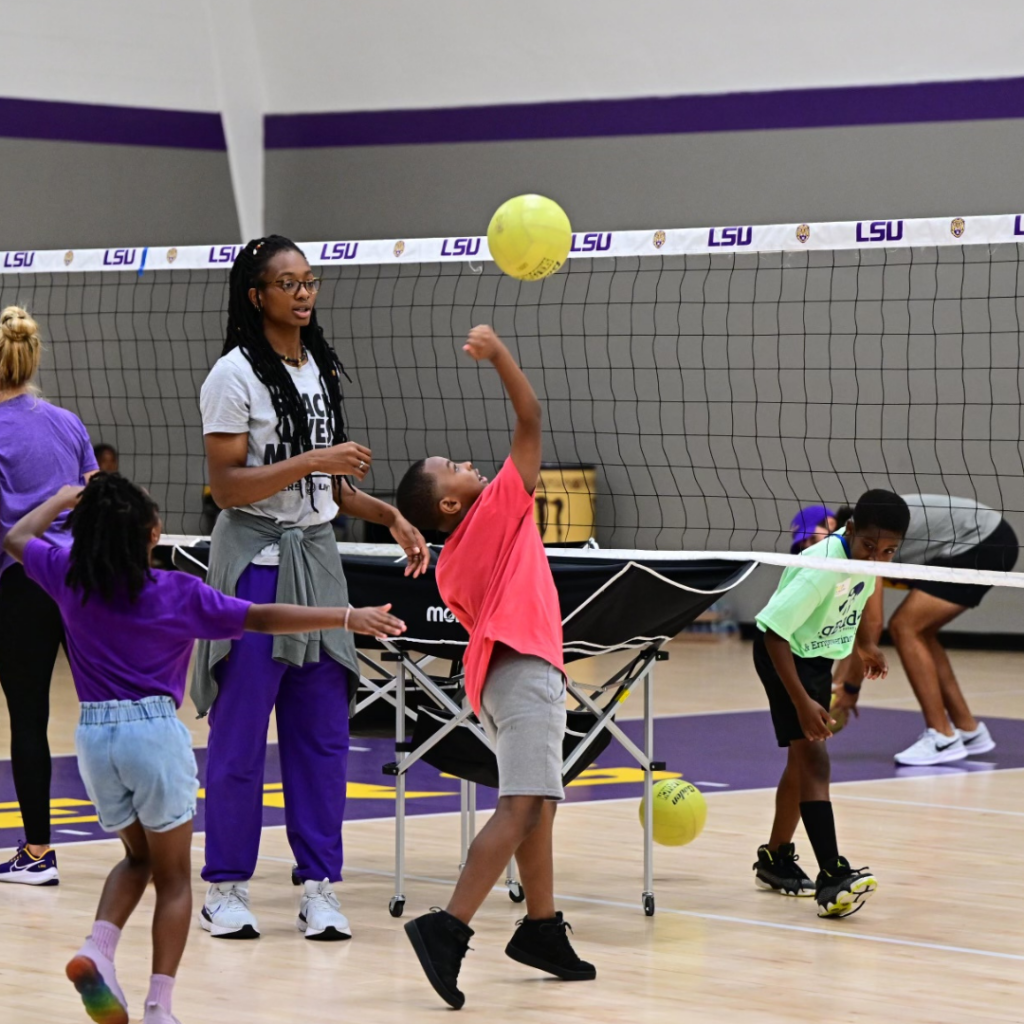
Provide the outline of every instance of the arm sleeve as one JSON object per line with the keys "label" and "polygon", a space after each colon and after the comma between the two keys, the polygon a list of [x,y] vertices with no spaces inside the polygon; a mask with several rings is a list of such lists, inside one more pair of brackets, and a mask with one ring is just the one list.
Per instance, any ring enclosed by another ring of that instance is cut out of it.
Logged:
{"label": "arm sleeve", "polygon": [[525,513],[532,510],[535,498],[526,489],[521,476],[512,459],[508,457],[500,470],[489,484],[485,493],[489,492],[489,503],[495,511],[517,517],[521,517]]}
{"label": "arm sleeve", "polygon": [[201,389],[200,403],[204,434],[217,433],[248,433],[250,428],[250,399],[248,387],[243,375],[236,366],[222,358],[212,368]]}
{"label": "arm sleeve", "polygon": [[59,548],[39,538],[34,538],[26,545],[23,556],[23,566],[27,577],[35,582],[51,597],[55,599],[64,588],[64,582],[68,568],[69,552],[65,549]]}
{"label": "arm sleeve", "polygon": [[808,620],[827,597],[823,597],[810,571],[805,570],[792,580],[788,586],[781,590],[777,590],[769,602],[756,618],[756,624],[763,630],[770,630],[790,642],[797,630]]}
{"label": "arm sleeve", "polygon": [[78,424],[80,436],[80,479],[84,480],[85,475],[98,470],[98,465],[92,443],[86,427],[79,419]]}
{"label": "arm sleeve", "polygon": [[190,634],[193,638],[204,640],[239,639],[245,631],[245,622],[251,602],[225,595],[194,577],[182,576],[191,591],[187,602],[182,603],[188,610],[187,621]]}

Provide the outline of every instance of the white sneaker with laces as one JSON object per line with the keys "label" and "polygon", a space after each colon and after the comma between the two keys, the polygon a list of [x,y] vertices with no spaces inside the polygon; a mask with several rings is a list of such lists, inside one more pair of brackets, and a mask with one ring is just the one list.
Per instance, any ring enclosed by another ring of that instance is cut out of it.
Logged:
{"label": "white sneaker with laces", "polygon": [[922,766],[936,765],[965,759],[968,755],[968,751],[960,735],[956,733],[951,738],[931,728],[927,728],[911,746],[895,755],[894,759],[899,765]]}
{"label": "white sneaker with laces", "polygon": [[212,937],[239,939],[257,939],[260,934],[257,920],[250,910],[248,887],[248,881],[241,881],[210,884],[200,917],[201,928],[211,933]]}
{"label": "white sneaker with laces", "polygon": [[995,749],[996,745],[986,725],[980,721],[976,730],[969,732],[957,730],[969,757],[987,753]]}
{"label": "white sneaker with laces", "polygon": [[348,920],[341,911],[340,904],[329,880],[325,878],[321,883],[308,880],[303,882],[303,890],[297,922],[298,929],[304,933],[306,939],[324,941],[337,941],[351,938],[351,930]]}

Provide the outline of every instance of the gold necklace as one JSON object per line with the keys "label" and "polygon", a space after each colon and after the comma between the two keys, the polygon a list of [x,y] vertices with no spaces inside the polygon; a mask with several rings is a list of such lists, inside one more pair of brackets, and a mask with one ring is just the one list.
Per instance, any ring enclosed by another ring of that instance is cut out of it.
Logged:
{"label": "gold necklace", "polygon": [[297,368],[301,367],[306,362],[308,357],[304,345],[301,349],[301,354],[299,358],[292,358],[279,353],[279,356],[283,362],[287,365]]}

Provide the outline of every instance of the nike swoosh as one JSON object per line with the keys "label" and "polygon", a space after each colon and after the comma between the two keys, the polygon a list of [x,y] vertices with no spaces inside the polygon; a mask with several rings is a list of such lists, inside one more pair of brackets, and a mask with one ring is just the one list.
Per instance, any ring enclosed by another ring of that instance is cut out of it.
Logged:
{"label": "nike swoosh", "polygon": [[955,739],[943,746],[936,745],[936,749],[938,752],[942,752],[950,748],[955,745],[957,741]]}

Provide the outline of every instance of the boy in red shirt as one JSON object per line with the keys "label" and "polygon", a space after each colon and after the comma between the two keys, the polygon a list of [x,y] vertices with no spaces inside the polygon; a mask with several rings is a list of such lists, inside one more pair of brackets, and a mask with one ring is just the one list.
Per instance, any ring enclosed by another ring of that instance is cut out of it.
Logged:
{"label": "boy in red shirt", "polygon": [[434,456],[412,465],[398,487],[397,506],[415,527],[450,533],[435,570],[441,597],[470,635],[464,662],[467,697],[494,745],[498,761],[499,797],[496,811],[474,841],[447,909],[419,917],[404,926],[434,991],[454,1008],[462,1008],[464,997],[457,987],[458,973],[473,931],[468,925],[514,853],[527,899],[527,913],[505,950],[508,957],[566,980],[595,979],[596,968],[578,958],[567,937],[568,924],[554,907],[552,833],[556,802],[564,798],[561,773],[562,744],[566,721],[560,605],[545,551],[533,518],[533,498],[541,463],[541,408],[532,387],[504,344],[489,326],[472,329],[463,350],[475,360],[490,360],[500,377],[517,415],[510,456],[490,484],[472,465]]}

